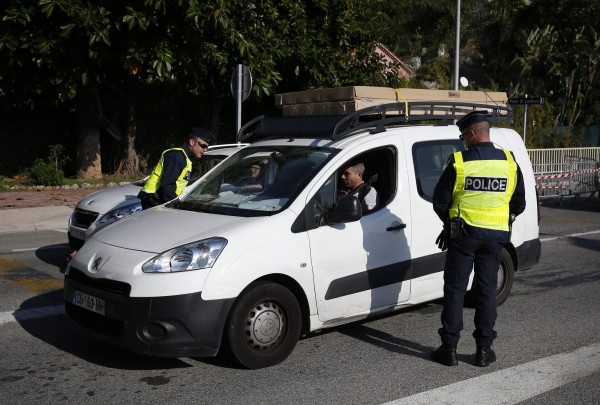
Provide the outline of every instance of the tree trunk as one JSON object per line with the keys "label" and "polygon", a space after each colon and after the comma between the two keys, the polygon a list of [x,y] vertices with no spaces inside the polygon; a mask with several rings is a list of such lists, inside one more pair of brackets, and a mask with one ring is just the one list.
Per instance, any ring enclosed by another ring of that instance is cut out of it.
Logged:
{"label": "tree trunk", "polygon": [[136,177],[141,175],[139,164],[139,158],[135,149],[135,142],[137,126],[136,121],[135,107],[133,103],[129,101],[127,108],[127,135],[124,142],[121,143],[122,147],[121,150],[121,158],[114,173],[128,177]]}
{"label": "tree trunk", "polygon": [[77,178],[84,180],[97,180],[102,178],[100,144],[100,134],[97,117],[97,108],[95,96],[91,89],[83,89],[79,92],[76,106],[78,125],[77,165]]}

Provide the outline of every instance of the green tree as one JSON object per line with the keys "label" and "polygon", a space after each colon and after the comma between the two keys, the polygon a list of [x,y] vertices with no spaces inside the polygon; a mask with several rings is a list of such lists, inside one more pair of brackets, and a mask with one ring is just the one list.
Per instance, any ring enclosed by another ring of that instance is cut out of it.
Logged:
{"label": "green tree", "polygon": [[[544,117],[536,122],[549,126],[570,126],[591,124],[600,120],[600,93],[594,89],[599,79],[596,71],[599,60],[599,43],[600,24],[596,16],[600,13],[600,2],[585,0],[496,0],[483,2],[476,0],[461,0],[461,27],[460,74],[476,84],[469,89],[500,89],[512,96],[531,95],[545,97]],[[451,68],[456,18],[456,0],[405,0],[401,1],[385,1],[383,7],[388,19],[383,33],[386,44],[398,54],[406,57],[421,56],[423,65],[417,72],[415,86],[426,80],[434,80],[443,88],[452,84],[443,78],[452,74]],[[557,142],[571,142],[576,136],[551,137]],[[528,134],[534,142],[534,133],[543,127],[528,128]],[[447,56],[438,58],[437,49],[447,49]],[[442,62],[444,58],[448,61],[446,68]]]}
{"label": "green tree", "polygon": [[425,62],[438,56],[438,50],[451,51],[454,47],[455,39],[454,35],[456,18],[456,0],[402,0],[398,1],[385,1],[382,6],[386,20],[383,30],[383,40],[395,54],[403,57],[422,56]]}
{"label": "green tree", "polygon": [[171,135],[197,122],[216,132],[219,128],[221,107],[230,101],[229,79],[236,63],[246,63],[253,75],[253,93],[255,100],[269,98],[277,91],[352,84],[380,84],[395,83],[392,75],[373,52],[379,38],[380,16],[377,0],[350,1],[346,0],[315,0],[304,2],[291,0],[250,2],[240,0],[190,1],[146,0],[134,3],[109,1],[86,2],[82,0],[5,0],[0,7],[4,16],[0,25],[0,57],[7,63],[0,65],[0,87],[4,93],[2,104],[9,107],[35,98],[46,103],[72,103],[77,112],[78,136],[77,152],[78,174],[82,179],[101,176],[100,134],[107,134],[119,141],[122,156],[115,168],[128,176],[137,172],[139,164],[136,148],[141,113],[152,111],[153,97],[162,96],[162,109],[168,101],[173,104],[168,109],[189,109],[185,122],[171,122]]}
{"label": "green tree", "polygon": [[583,26],[575,28],[547,26],[533,30],[527,41],[528,47],[524,56],[515,57],[515,62],[522,67],[522,74],[535,90],[544,94],[556,105],[554,127],[563,125],[572,126],[578,122],[590,93],[600,58],[600,37],[592,28]]}
{"label": "green tree", "polygon": [[431,60],[425,65],[417,71],[415,76],[412,81],[412,84],[416,87],[422,87],[426,88],[431,87],[435,84],[435,87],[446,89],[450,88],[451,67],[449,58],[445,57],[438,57]]}

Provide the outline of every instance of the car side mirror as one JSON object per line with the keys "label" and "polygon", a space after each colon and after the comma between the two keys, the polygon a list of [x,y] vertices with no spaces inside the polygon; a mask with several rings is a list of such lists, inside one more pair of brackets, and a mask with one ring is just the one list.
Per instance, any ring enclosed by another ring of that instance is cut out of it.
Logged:
{"label": "car side mirror", "polygon": [[362,216],[362,208],[360,202],[358,198],[354,196],[345,196],[347,197],[340,198],[333,209],[327,217],[327,224],[344,223],[359,221]]}

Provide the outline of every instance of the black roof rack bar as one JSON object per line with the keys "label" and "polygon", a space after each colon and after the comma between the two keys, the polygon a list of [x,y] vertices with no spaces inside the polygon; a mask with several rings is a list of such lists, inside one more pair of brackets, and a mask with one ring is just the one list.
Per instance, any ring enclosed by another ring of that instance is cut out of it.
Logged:
{"label": "black roof rack bar", "polygon": [[[473,103],[423,101],[417,102],[397,102],[368,107],[346,115],[336,125],[331,136],[331,140],[340,140],[363,128],[375,127],[377,132],[385,131],[385,125],[432,120],[456,120],[472,111],[481,109],[489,111],[489,121],[494,122],[513,122],[510,116],[511,108],[507,106]],[[369,118],[370,114],[372,119],[361,123],[360,118]],[[411,110],[418,110],[412,115]],[[407,106],[408,112],[404,111]]]}
{"label": "black roof rack bar", "polygon": [[[510,116],[511,108],[506,106],[463,102],[425,101],[405,102],[396,102],[364,108],[352,113],[336,116],[293,116],[285,117],[279,112],[270,113],[256,117],[248,122],[237,132],[237,142],[244,142],[249,141],[253,138],[266,138],[286,136],[297,137],[303,131],[314,132],[316,124],[305,128],[304,123],[298,127],[298,123],[293,123],[294,131],[289,132],[289,128],[281,132],[277,129],[274,133],[272,127],[266,130],[263,125],[266,121],[274,118],[293,121],[297,118],[301,120],[311,120],[311,117],[318,120],[323,120],[322,124],[326,126],[318,137],[324,136],[334,140],[339,140],[349,137],[357,131],[366,128],[375,128],[375,132],[383,132],[388,125],[435,120],[449,121],[458,119],[470,112],[479,109],[489,111],[490,122],[513,122]],[[404,112],[407,106],[408,113]]]}
{"label": "black roof rack bar", "polygon": [[253,125],[261,121],[267,115],[262,115],[257,117],[256,117],[247,122],[244,126],[242,126],[238,132],[236,137],[237,142],[242,142],[252,137],[253,133],[254,132],[248,132],[246,135],[245,132],[246,130]]}

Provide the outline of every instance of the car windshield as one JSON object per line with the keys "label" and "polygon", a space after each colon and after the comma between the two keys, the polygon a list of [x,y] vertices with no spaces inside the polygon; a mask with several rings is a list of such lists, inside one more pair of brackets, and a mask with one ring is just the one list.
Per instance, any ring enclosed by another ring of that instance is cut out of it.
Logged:
{"label": "car windshield", "polygon": [[205,155],[200,158],[192,159],[192,167],[191,174],[189,182],[191,183],[195,181],[206,173],[211,169],[223,161],[228,155],[214,155]]}
{"label": "car windshield", "polygon": [[241,216],[264,216],[279,212],[292,202],[308,182],[335,153],[335,149],[291,146],[266,147],[250,147],[245,148],[223,163],[194,186],[192,190],[172,206],[178,209]]}

